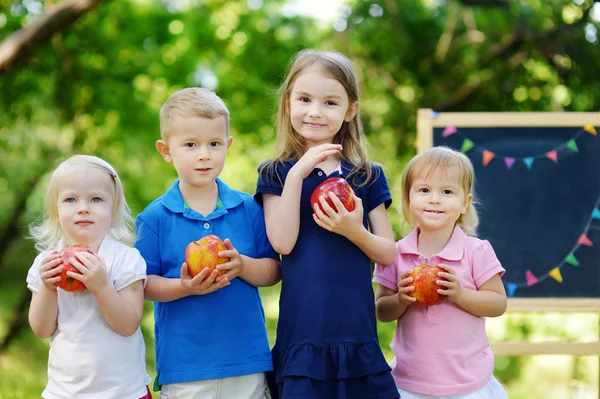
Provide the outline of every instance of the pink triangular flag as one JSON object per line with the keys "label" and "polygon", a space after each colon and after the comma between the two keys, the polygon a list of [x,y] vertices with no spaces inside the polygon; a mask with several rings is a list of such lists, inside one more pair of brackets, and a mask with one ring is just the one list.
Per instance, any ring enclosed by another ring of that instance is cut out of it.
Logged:
{"label": "pink triangular flag", "polygon": [[454,126],[450,125],[443,130],[442,135],[444,138],[456,133],[457,131],[457,130]]}
{"label": "pink triangular flag", "polygon": [[587,246],[592,246],[593,244],[591,240],[587,237],[585,233],[584,233],[579,237],[578,241],[578,245],[579,244]]}
{"label": "pink triangular flag", "polygon": [[530,270],[526,270],[526,275],[527,285],[530,286],[531,286],[537,283],[538,281],[538,280],[533,274]]}
{"label": "pink triangular flag", "polygon": [[508,169],[510,169],[513,165],[515,162],[515,158],[510,157],[506,157],[505,159],[505,163]]}
{"label": "pink triangular flag", "polygon": [[557,153],[557,151],[556,150],[552,150],[546,153],[546,155],[547,157],[556,163],[558,162]]}

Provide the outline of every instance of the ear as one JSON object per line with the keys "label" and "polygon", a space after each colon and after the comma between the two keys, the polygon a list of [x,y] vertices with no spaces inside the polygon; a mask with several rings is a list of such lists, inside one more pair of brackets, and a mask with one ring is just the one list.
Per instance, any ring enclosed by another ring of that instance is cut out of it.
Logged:
{"label": "ear", "polygon": [[170,150],[167,143],[163,140],[158,140],[156,143],[156,148],[161,155],[165,160],[168,164],[172,162],[172,157],[170,153]]}
{"label": "ear", "polygon": [[358,111],[358,102],[354,102],[349,108],[347,112],[346,111],[346,116],[344,120],[347,122],[350,122],[356,115]]}
{"label": "ear", "polygon": [[230,148],[232,144],[233,138],[232,136],[229,136],[227,140],[227,149],[229,149]]}
{"label": "ear", "polygon": [[472,193],[469,193],[465,198],[465,200],[461,214],[465,214],[470,205],[472,201],[473,197]]}

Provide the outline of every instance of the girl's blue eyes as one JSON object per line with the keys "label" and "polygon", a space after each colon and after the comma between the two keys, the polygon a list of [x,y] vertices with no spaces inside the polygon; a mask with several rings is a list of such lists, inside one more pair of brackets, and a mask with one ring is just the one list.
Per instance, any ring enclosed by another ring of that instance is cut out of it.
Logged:
{"label": "girl's blue eyes", "polygon": [[[91,202],[96,203],[104,201],[99,197],[93,197],[91,200]],[[70,203],[75,203],[76,201],[76,199],[71,197],[72,198],[69,198],[65,199],[65,202]]]}

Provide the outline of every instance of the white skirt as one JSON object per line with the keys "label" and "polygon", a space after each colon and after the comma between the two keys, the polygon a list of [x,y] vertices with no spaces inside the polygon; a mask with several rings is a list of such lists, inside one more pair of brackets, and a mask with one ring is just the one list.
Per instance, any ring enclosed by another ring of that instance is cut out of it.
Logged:
{"label": "white skirt", "polygon": [[402,399],[509,399],[502,385],[492,376],[486,385],[482,388],[476,391],[464,394],[440,396],[435,396],[425,395],[408,391],[398,388],[400,394]]}

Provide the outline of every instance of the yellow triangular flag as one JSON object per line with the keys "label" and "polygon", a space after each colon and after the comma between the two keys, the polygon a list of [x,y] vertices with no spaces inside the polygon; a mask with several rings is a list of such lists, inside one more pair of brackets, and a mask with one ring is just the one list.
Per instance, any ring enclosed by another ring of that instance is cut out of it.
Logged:
{"label": "yellow triangular flag", "polygon": [[593,124],[591,123],[586,123],[584,126],[583,130],[593,135],[597,135],[597,132]]}
{"label": "yellow triangular flag", "polygon": [[554,267],[548,274],[561,284],[563,281],[562,274],[561,276],[560,270],[558,267]]}

